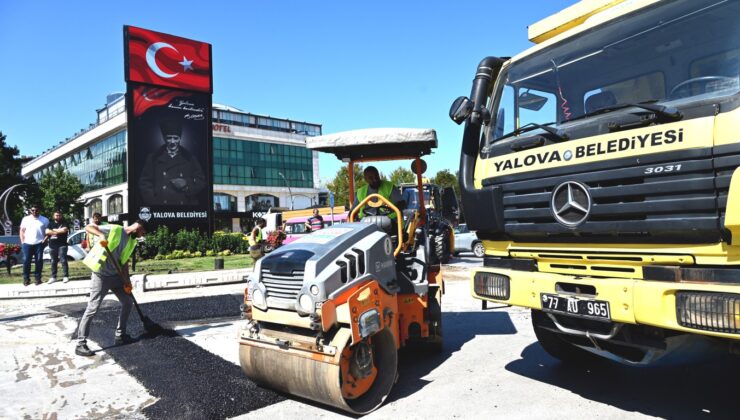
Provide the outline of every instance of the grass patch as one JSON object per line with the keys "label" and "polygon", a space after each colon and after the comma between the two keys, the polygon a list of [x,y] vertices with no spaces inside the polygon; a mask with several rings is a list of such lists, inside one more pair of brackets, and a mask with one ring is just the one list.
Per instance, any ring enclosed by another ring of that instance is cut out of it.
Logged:
{"label": "grass patch", "polygon": [[[254,265],[253,259],[247,255],[231,255],[222,257],[202,257],[171,260],[147,260],[137,262],[135,271],[130,274],[141,274],[145,273],[158,274],[204,271],[214,270],[214,259],[219,258],[224,258],[224,269],[234,269],[250,267]],[[11,270],[10,276],[5,267],[0,267],[0,284],[22,283],[22,265],[16,265]],[[70,280],[89,280],[91,271],[80,261],[71,261],[69,265]],[[48,280],[51,274],[51,261],[44,261],[42,276],[42,281]],[[33,282],[34,264],[31,264],[31,280]],[[58,280],[61,280],[61,265],[58,269]]]}

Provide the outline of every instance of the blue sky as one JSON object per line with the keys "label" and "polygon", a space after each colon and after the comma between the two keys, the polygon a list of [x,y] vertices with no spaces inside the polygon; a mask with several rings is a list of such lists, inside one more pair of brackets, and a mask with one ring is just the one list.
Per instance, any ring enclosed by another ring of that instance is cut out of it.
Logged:
{"label": "blue sky", "polygon": [[[63,2],[0,1],[0,129],[25,155],[36,155],[94,121],[96,110],[104,105],[106,93],[124,90],[122,25],[129,24],[207,42],[213,44],[214,102],[231,105],[249,112],[322,124],[324,133],[371,127],[401,127],[436,128],[441,147],[428,159],[430,175],[442,169],[457,170],[462,129],[450,121],[446,114],[452,101],[457,96],[469,94],[476,64],[486,55],[511,56],[530,46],[526,26],[576,2],[572,0],[472,1],[293,1],[193,2],[189,1]],[[320,178],[330,179],[341,164],[331,155],[320,156]],[[386,174],[400,163],[378,165]]]}

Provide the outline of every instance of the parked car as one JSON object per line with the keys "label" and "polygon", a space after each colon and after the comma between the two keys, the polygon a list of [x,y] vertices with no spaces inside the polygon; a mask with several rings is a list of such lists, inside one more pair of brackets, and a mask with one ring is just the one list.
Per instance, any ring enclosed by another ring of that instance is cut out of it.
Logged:
{"label": "parked car", "polygon": [[460,224],[454,229],[455,255],[457,255],[461,252],[473,252],[476,257],[483,257],[485,252],[484,246],[477,236],[475,232],[468,229],[466,224]]}
{"label": "parked car", "polygon": [[[84,259],[87,254],[86,245],[87,247],[87,240],[86,233],[84,230],[80,230],[68,236],[68,246],[67,255],[68,261],[80,260]],[[51,260],[49,247],[47,246],[43,252],[43,260]]]}
{"label": "parked car", "polygon": [[20,250],[20,244],[21,246],[20,238],[16,235],[14,236],[0,236],[0,244],[14,245],[19,247],[19,251],[14,253],[7,257],[3,255],[0,255],[0,266],[6,266],[9,259],[11,267],[17,264],[22,264],[24,260],[23,254]]}
{"label": "parked car", "polygon": [[[285,226],[285,232],[287,235],[286,239],[282,242],[284,246],[310,233],[306,228],[305,223],[311,216],[307,216],[305,217],[295,217],[287,220]],[[334,224],[346,223],[348,218],[348,212],[342,212],[344,213],[334,214],[333,218],[329,215],[321,215],[323,216],[326,228],[332,225],[332,219]]]}

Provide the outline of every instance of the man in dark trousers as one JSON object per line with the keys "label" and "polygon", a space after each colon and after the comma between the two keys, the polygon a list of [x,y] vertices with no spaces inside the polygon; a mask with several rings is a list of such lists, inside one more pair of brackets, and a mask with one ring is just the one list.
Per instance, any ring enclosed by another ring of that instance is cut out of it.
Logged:
{"label": "man in dark trousers", "polygon": [[[78,356],[93,356],[94,352],[88,348],[87,343],[91,322],[107,293],[112,290],[122,306],[113,342],[118,345],[133,341],[126,331],[126,326],[133,302],[130,292],[132,286],[128,277],[128,262],[133,254],[137,242],[135,238],[142,237],[145,233],[145,221],[139,220],[125,228],[119,225],[110,224],[97,226],[93,224],[86,225],[86,234],[99,237],[98,242],[82,262],[92,270],[90,299],[80,322],[77,333],[78,344],[75,351]],[[119,272],[118,264],[124,276]]]}
{"label": "man in dark trousers", "polygon": [[146,205],[192,205],[198,203],[198,196],[206,186],[206,181],[204,173],[198,161],[186,148],[181,145],[182,133],[182,121],[176,118],[165,118],[160,123],[160,129],[164,145],[146,158],[141,175],[138,182],[142,197]]}
{"label": "man in dark trousers", "polygon": [[63,283],[69,282],[69,272],[67,258],[69,225],[63,218],[61,211],[58,210],[53,213],[53,220],[47,225],[46,232],[51,260],[51,276],[47,284],[51,284],[57,282],[57,271],[59,263],[61,263],[63,274]]}

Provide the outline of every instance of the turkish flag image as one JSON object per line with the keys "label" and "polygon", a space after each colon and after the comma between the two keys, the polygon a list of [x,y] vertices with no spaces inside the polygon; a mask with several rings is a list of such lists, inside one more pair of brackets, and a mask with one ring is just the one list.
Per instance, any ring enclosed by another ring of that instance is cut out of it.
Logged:
{"label": "turkish flag image", "polygon": [[126,81],[144,83],[153,85],[206,92],[212,93],[211,48],[210,44],[130,26],[124,26],[128,67],[126,71]]}
{"label": "turkish flag image", "polygon": [[174,98],[185,98],[191,96],[192,94],[184,91],[174,90],[166,88],[161,88],[145,86],[136,86],[133,90],[133,105],[134,117],[140,117],[148,108],[168,105]]}

